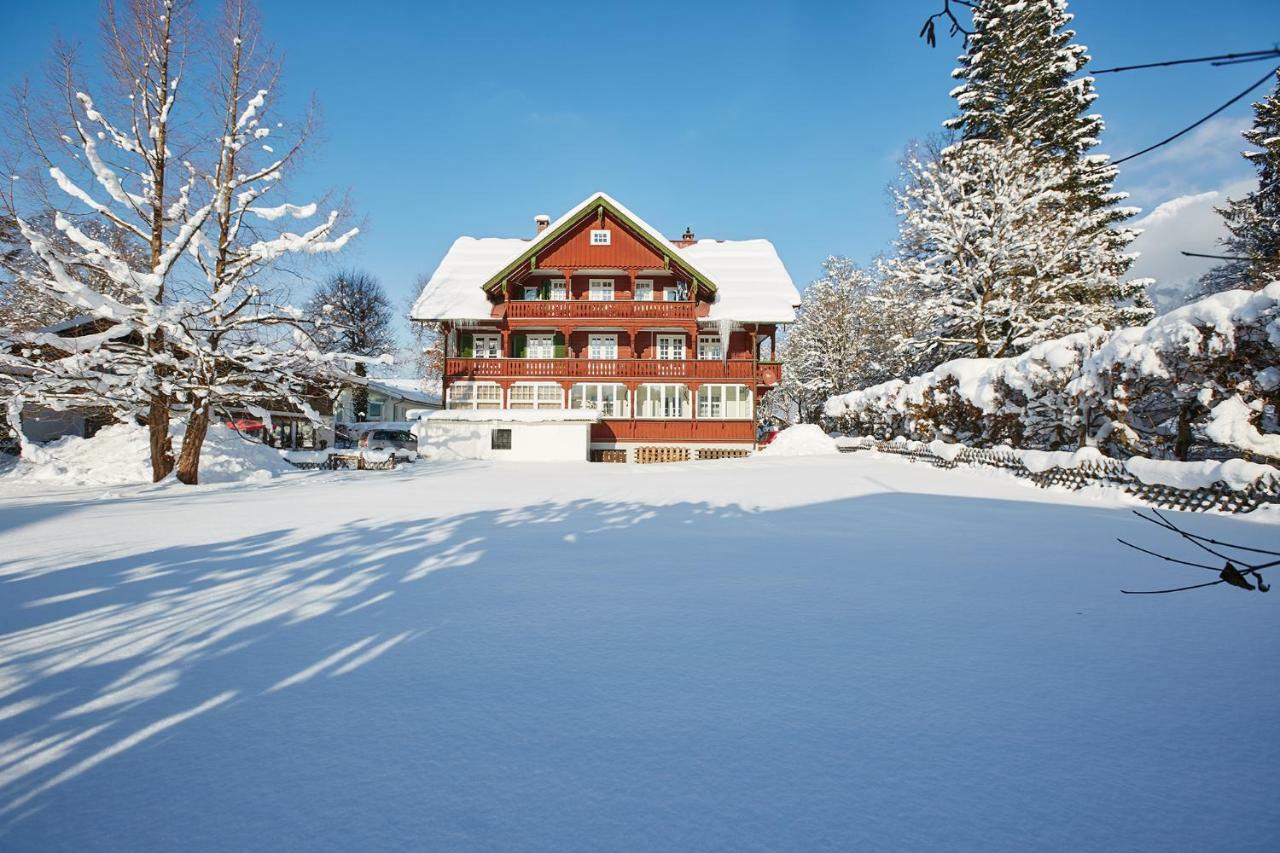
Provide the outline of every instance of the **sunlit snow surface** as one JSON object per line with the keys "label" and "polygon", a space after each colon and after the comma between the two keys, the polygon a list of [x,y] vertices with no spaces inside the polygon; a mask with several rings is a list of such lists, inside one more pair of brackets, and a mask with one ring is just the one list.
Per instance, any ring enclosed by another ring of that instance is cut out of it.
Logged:
{"label": "sunlit snow surface", "polygon": [[[649,466],[421,463],[392,472],[299,472],[261,483],[67,490],[6,480],[0,487],[0,842],[2,850],[985,850],[1265,850],[1280,838],[1274,794],[1280,784],[1280,598],[1220,586],[1172,596],[1128,597],[1117,590],[1200,582],[1204,574],[1121,549],[1115,536],[1196,560],[1116,497],[1038,490],[996,472],[948,471],[862,454]],[[1191,529],[1261,547],[1280,545],[1278,514],[1178,516]]]}

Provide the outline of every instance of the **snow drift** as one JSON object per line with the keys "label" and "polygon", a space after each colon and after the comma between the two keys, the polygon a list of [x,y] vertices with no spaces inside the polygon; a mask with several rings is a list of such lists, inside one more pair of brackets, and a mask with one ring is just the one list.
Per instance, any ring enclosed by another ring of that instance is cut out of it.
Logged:
{"label": "snow drift", "polygon": [[811,424],[797,424],[779,432],[774,440],[760,451],[760,454],[773,457],[788,457],[833,454],[839,452],[836,442],[819,427]]}
{"label": "snow drift", "polygon": [[[151,482],[151,473],[148,436],[146,426],[131,424],[115,424],[102,429],[89,439],[71,436],[34,448],[34,452],[0,477],[9,480],[20,479],[72,485],[125,485]],[[237,481],[261,481],[295,470],[277,450],[244,437],[235,431],[220,425],[211,425],[202,449],[199,475],[201,484]],[[174,451],[176,456],[181,446],[181,427],[174,431]]]}

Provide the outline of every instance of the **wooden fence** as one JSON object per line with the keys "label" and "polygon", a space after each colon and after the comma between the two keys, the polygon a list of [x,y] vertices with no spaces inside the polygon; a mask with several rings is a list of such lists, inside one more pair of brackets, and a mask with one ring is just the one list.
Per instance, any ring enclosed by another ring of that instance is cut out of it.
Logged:
{"label": "wooden fence", "polygon": [[959,450],[951,460],[937,456],[926,447],[891,441],[860,439],[858,444],[841,444],[840,451],[847,452],[870,449],[907,457],[912,461],[922,461],[940,468],[954,468],[961,465],[993,467],[1007,470],[1042,487],[1059,486],[1075,490],[1095,485],[1120,489],[1158,507],[1187,511],[1218,510],[1233,513],[1248,513],[1265,504],[1280,503],[1280,480],[1258,481],[1242,489],[1236,489],[1221,481],[1201,488],[1187,489],[1160,484],[1144,483],[1127,470],[1122,461],[1108,458],[1095,461],[1085,461],[1073,468],[1054,467],[1034,472],[1028,469],[1016,453],[967,447]]}

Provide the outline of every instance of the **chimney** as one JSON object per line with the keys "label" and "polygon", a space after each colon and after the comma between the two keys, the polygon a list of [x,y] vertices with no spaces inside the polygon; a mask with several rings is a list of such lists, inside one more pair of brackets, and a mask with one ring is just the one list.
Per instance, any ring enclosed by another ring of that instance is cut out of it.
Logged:
{"label": "chimney", "polygon": [[545,214],[539,214],[535,216],[536,233],[540,234],[549,227],[551,221],[549,216]]}
{"label": "chimney", "polygon": [[676,246],[679,248],[683,248],[694,244],[696,240],[694,233],[690,227],[687,227],[679,240],[674,241]]}

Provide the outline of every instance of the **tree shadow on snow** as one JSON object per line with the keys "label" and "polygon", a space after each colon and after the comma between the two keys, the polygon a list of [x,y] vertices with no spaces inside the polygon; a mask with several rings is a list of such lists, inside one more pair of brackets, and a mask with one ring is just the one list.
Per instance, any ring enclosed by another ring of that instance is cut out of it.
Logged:
{"label": "tree shadow on snow", "polygon": [[[282,820],[294,826],[298,844],[335,839],[375,813],[405,832],[436,831],[443,846],[521,838],[495,813],[555,808],[569,827],[594,825],[589,796],[574,790],[566,776],[603,786],[614,796],[634,796],[626,773],[661,777],[686,761],[690,775],[731,790],[754,783],[764,798],[789,798],[742,761],[746,732],[789,728],[787,718],[822,712],[806,723],[846,738],[851,720],[886,738],[885,719],[929,722],[934,692],[999,665],[1043,689],[1034,671],[1005,659],[1010,643],[1045,643],[1077,635],[1083,609],[1117,618],[1121,607],[1117,567],[1133,562],[1109,541],[1124,519],[1114,510],[894,493],[760,512],[689,502],[668,505],[580,500],[409,521],[354,521],[317,536],[280,529],[207,544],[175,546],[72,566],[34,565],[8,575],[0,605],[0,846],[42,846],[52,838],[83,839],[130,824],[120,813],[171,792],[167,817],[225,848],[250,844]],[[792,733],[779,745],[815,762],[832,761],[829,738],[820,746]],[[898,692],[849,692],[849,659],[859,657],[862,676],[900,686]],[[1063,536],[1068,538],[1077,572],[1044,571]],[[154,815],[131,826],[142,849],[165,836]],[[1014,610],[1023,614],[1019,635],[981,627]],[[967,642],[960,673],[947,668],[946,643]],[[671,746],[661,767],[643,766],[654,741]],[[625,826],[612,826],[601,840],[605,847],[628,842]],[[357,781],[365,811],[338,808]],[[1000,518],[1009,542],[989,542],[992,517]],[[912,666],[925,668],[919,685],[895,682]],[[1105,630],[1086,652],[1111,655]],[[511,796],[479,809],[475,804],[494,790]],[[690,835],[659,836],[653,843],[689,842]],[[922,663],[919,643],[940,661]],[[613,763],[639,762],[623,774]]]}

